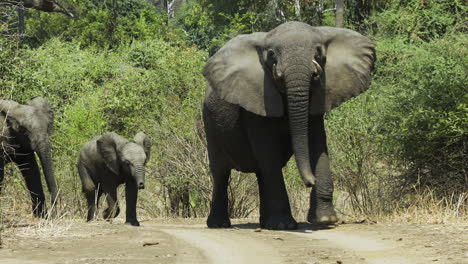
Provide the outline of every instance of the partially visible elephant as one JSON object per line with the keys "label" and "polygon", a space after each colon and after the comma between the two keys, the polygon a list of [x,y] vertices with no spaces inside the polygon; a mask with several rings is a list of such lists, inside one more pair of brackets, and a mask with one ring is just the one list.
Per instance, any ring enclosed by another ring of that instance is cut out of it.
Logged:
{"label": "partially visible elephant", "polygon": [[32,209],[35,216],[42,217],[46,216],[46,206],[45,197],[41,181],[39,168],[35,156],[35,152],[39,156],[48,188],[53,202],[57,196],[57,187],[53,169],[51,153],[51,144],[49,138],[53,124],[54,117],[52,107],[46,99],[39,97],[33,97],[25,106],[14,101],[0,99],[0,191],[4,176],[4,167],[6,163],[13,162],[17,164],[24,178],[32,200]]}
{"label": "partially visible elephant", "polygon": [[368,89],[375,59],[375,48],[369,39],[351,30],[329,27],[315,27],[299,22],[287,22],[268,32],[260,32],[239,36],[231,40],[207,61],[203,73],[208,83],[203,106],[203,117],[207,139],[210,167],[214,182],[211,209],[207,222],[208,227],[230,227],[227,188],[231,169],[256,173],[260,197],[260,227],[271,229],[296,229],[298,224],[292,216],[282,173],[282,169],[293,154],[301,177],[306,186],[312,187],[308,221],[320,224],[331,224],[336,222],[337,218],[333,204],[333,184],[330,170],[324,123],[324,114],[352,97],[356,96]]}
{"label": "partially visible elephant", "polygon": [[2,2],[13,5],[17,5],[22,4],[24,7],[29,8],[35,9],[40,11],[49,12],[59,12],[73,18],[74,16],[70,11],[65,8],[59,3],[55,0],[0,0],[0,2]]}
{"label": "partially visible elephant", "polygon": [[135,135],[133,142],[113,132],[93,138],[82,147],[77,165],[82,184],[82,189],[87,199],[88,209],[87,221],[93,220],[95,216],[97,205],[102,194],[106,192],[107,198],[108,208],[104,210],[103,216],[106,219],[116,218],[120,211],[117,199],[117,187],[121,184],[125,184],[126,200],[126,224],[130,224],[134,226],[139,226],[139,221],[137,220],[136,209],[138,190],[144,188],[145,174],[145,166],[149,160],[151,148],[151,141],[148,136],[141,132]]}

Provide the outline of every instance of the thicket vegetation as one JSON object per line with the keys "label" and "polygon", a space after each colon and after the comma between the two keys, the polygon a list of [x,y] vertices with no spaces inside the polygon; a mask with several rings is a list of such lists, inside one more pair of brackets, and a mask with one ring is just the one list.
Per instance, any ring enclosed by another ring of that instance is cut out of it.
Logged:
{"label": "thicket vegetation", "polygon": [[[333,0],[292,1],[288,0],[264,1],[235,0],[225,1],[189,0],[175,6],[175,16],[169,16],[149,1],[141,0],[119,1],[62,0],[63,4],[77,16],[75,20],[60,14],[28,10],[26,14],[26,35],[16,35],[18,26],[15,8],[0,5],[0,98],[10,98],[21,103],[36,95],[44,96],[54,105],[56,120],[52,140],[56,174],[61,191],[60,212],[74,216],[83,216],[85,208],[75,164],[82,144],[94,136],[111,130],[129,137],[142,130],[151,136],[154,146],[147,178],[148,183],[139,200],[140,214],[152,217],[172,215],[205,216],[211,196],[211,184],[200,112],[205,86],[201,70],[207,58],[229,39],[239,34],[268,30],[285,21],[300,20],[315,25],[334,25]],[[333,172],[337,187],[338,208],[342,213],[360,215],[387,214],[420,206],[430,197],[440,205],[451,207],[450,216],[467,217],[468,112],[466,34],[466,3],[460,0],[411,0],[387,1],[345,0],[346,27],[365,33],[376,42],[378,59],[371,90],[327,114],[327,125]],[[230,188],[231,202],[230,206],[233,217],[246,217],[256,212],[258,204],[255,176],[233,172]],[[29,214],[29,198],[21,176],[13,166],[8,166],[5,179],[6,185],[1,201],[8,213],[22,203],[22,213]],[[284,171],[293,209],[303,220],[308,206],[308,194],[291,162]]]}

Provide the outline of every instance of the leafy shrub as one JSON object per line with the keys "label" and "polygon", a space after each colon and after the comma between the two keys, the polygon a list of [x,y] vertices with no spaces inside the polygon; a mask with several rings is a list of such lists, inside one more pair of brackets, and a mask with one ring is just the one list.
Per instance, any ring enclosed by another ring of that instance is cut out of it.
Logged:
{"label": "leafy shrub", "polygon": [[443,0],[423,1],[415,0],[405,1],[392,1],[383,12],[377,14],[370,20],[375,20],[373,23],[377,24],[378,34],[393,38],[403,38],[408,42],[414,42],[418,43],[422,41],[426,42],[434,39],[443,37],[444,35],[459,32],[466,32],[466,6],[459,0]]}
{"label": "leafy shrub", "polygon": [[[410,46],[394,40],[381,42],[381,59],[387,67],[381,69],[376,79],[376,85],[381,85],[393,99],[389,105],[385,115],[380,116],[382,127],[381,133],[386,136],[388,150],[401,159],[407,168],[407,179],[410,183],[433,187],[441,193],[462,192],[466,183],[466,144],[468,137],[468,115],[466,87],[466,66],[467,62],[466,53],[466,37],[462,35],[435,41],[425,44],[420,47]],[[398,52],[399,56],[393,57]]]}
{"label": "leafy shrub", "polygon": [[208,51],[209,54],[213,54],[229,40],[240,34],[246,34],[261,31],[269,31],[283,22],[297,20],[305,22],[314,25],[334,25],[334,12],[323,13],[318,12],[334,6],[334,1],[327,1],[325,5],[322,0],[320,5],[317,1],[300,1],[302,16],[297,17],[295,13],[294,1],[241,1],[215,2],[203,0],[196,0],[194,1],[189,1],[177,12],[175,20],[178,24],[182,26],[187,33],[192,43],[196,44],[200,48]]}
{"label": "leafy shrub", "polygon": [[330,160],[334,178],[341,195],[340,201],[344,201],[351,206],[353,211],[362,214],[366,214],[384,209],[382,200],[387,192],[386,188],[390,188],[388,176],[391,172],[391,160],[382,153],[382,146],[383,142],[378,132],[379,125],[377,117],[381,115],[386,102],[374,88],[362,95],[349,101],[327,115],[326,123]]}
{"label": "leafy shrub", "polygon": [[351,201],[355,211],[362,213],[379,212],[387,212],[393,209],[388,203],[395,204],[403,199],[404,195],[411,195],[427,188],[439,197],[463,195],[467,182],[466,175],[468,130],[466,82],[466,37],[454,35],[450,38],[438,40],[418,46],[406,43],[401,39],[383,39],[378,42],[377,50],[379,58],[371,89],[364,94],[342,105],[328,115],[327,125],[332,169],[338,186],[344,193],[345,198]]}
{"label": "leafy shrub", "polygon": [[27,13],[27,18],[26,23],[27,27],[26,31],[29,36],[28,43],[34,46],[37,46],[54,37],[59,37],[68,41],[74,41],[78,43],[83,47],[91,46],[106,47],[113,47],[123,44],[129,43],[136,39],[141,40],[159,38],[165,36],[168,31],[166,24],[167,20],[166,16],[153,7],[148,1],[140,0],[118,1],[116,6],[112,5],[112,1],[103,1],[77,0],[67,5],[75,15],[77,19],[72,19],[61,14],[40,12],[32,10]]}

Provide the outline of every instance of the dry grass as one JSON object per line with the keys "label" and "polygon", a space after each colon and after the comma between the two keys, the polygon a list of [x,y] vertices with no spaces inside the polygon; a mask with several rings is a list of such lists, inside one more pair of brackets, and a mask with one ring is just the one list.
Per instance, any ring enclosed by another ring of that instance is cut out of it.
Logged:
{"label": "dry grass", "polygon": [[[350,206],[343,203],[336,203],[336,207],[341,219],[348,223],[358,222],[363,223],[410,224],[429,225],[460,225],[468,223],[468,193],[438,200],[431,191],[426,192],[414,195],[410,205],[404,202],[394,204],[392,212],[387,214],[377,213],[367,215],[350,211]],[[4,193],[0,199],[2,206],[0,221],[1,236],[5,238],[43,238],[73,236],[72,227],[85,222],[84,215],[73,214],[63,206],[59,208],[52,206],[52,214],[46,219],[40,219],[33,217],[30,208],[30,202],[27,196],[12,197],[10,193]],[[295,191],[289,190],[293,213],[297,221],[306,221],[308,207],[309,189],[302,188]],[[143,198],[143,204],[138,207],[139,219],[141,222],[168,217],[163,213],[155,216],[155,207],[148,211],[145,204],[151,202],[151,193],[148,191],[148,196]],[[125,220],[124,188],[119,188],[119,195],[121,214],[111,222],[118,224],[123,224]],[[258,221],[258,211],[255,207],[245,219],[254,222]],[[96,223],[103,223],[104,221],[99,213]],[[251,196],[250,199],[257,202],[258,196]],[[163,212],[163,208],[158,207],[159,212]],[[154,195],[156,200],[161,198]],[[101,203],[106,202],[103,198]],[[337,196],[341,195],[338,191]],[[104,204],[101,208],[105,208]]]}
{"label": "dry grass", "polygon": [[[17,168],[11,164],[6,167],[5,188],[0,198],[1,206],[0,216],[1,230],[5,236],[32,237],[68,236],[67,232],[75,223],[85,223],[86,206],[85,199],[81,193],[78,176],[70,174],[68,181],[61,180],[60,199],[57,204],[48,204],[52,212],[47,219],[37,219],[32,216],[30,204],[30,198],[23,180]],[[400,200],[384,199],[380,196],[378,208],[387,208],[376,212],[366,213],[352,205],[353,201],[347,192],[338,189],[335,193],[335,205],[340,218],[346,222],[372,222],[410,224],[468,224],[468,193],[446,198],[437,198],[433,192],[429,190],[417,192],[410,196],[400,197]],[[229,193],[238,200],[233,201],[236,207],[232,208],[237,216],[232,218],[243,218],[253,222],[258,221],[258,190],[255,176],[233,172],[233,178]],[[139,193],[138,210],[139,220],[144,222],[152,219],[172,217],[167,212],[167,195],[164,191],[164,186],[154,175],[147,178],[147,187]],[[285,169],[285,178],[293,214],[298,221],[306,221],[309,204],[310,189],[303,186],[293,163]],[[118,198],[120,203],[121,213],[113,222],[123,224],[125,220],[125,205],[124,186],[120,186],[118,194]],[[100,207],[97,220],[102,222],[102,211],[106,206],[104,195],[100,202]],[[207,208],[195,208],[199,213],[198,218],[206,218]],[[202,184],[203,178],[193,184]],[[155,172],[150,169],[150,175]]]}
{"label": "dry grass", "polygon": [[422,192],[417,192],[404,200],[398,201],[394,201],[388,200],[386,204],[387,208],[387,212],[379,211],[368,214],[364,214],[354,210],[347,200],[341,200],[336,206],[341,219],[347,222],[378,222],[387,223],[410,224],[468,224],[468,193],[466,192],[459,195],[453,195],[448,198],[437,198],[432,190],[427,190]]}
{"label": "dry grass", "polygon": [[[211,195],[211,176],[209,172],[206,148],[200,124],[195,124],[188,136],[174,131],[159,131],[163,140],[158,141],[157,149],[159,153],[153,156],[147,169],[146,188],[139,193],[138,206],[138,215],[140,222],[157,218],[178,217],[171,213],[171,196],[167,190],[188,191],[190,216],[194,218],[205,218],[208,212]],[[339,178],[335,195],[335,205],[340,218],[348,222],[373,221],[393,223],[436,224],[466,224],[468,220],[468,192],[439,199],[431,190],[419,191],[415,189],[412,194],[399,197],[391,196],[385,181],[380,178],[382,168],[378,167],[373,173],[370,178],[362,178],[355,175],[357,185]],[[81,191],[81,185],[75,166],[75,159],[71,157],[64,159],[59,156],[55,162],[56,175],[60,189],[59,202],[51,204],[47,198],[48,205],[52,212],[47,219],[38,219],[31,216],[30,197],[21,175],[15,164],[9,164],[5,170],[5,187],[0,197],[0,231],[6,236],[35,237],[46,237],[68,235],[67,231],[75,224],[85,222],[86,203]],[[244,218],[254,222],[258,221],[258,209],[259,203],[257,182],[254,174],[245,174],[232,171],[229,189],[230,209],[233,218]],[[309,207],[310,188],[304,187],[293,161],[284,170],[285,180],[294,217],[299,221],[306,221]],[[124,186],[121,185],[118,192],[121,214],[112,222],[125,223],[125,205]],[[101,197],[97,220],[102,222],[102,210],[106,208],[105,197]],[[184,190],[179,186],[187,186]],[[181,205],[182,201],[176,201]]]}
{"label": "dry grass", "polygon": [[468,191],[457,196],[453,195],[447,198],[437,198],[432,191],[428,190],[425,191],[414,195],[412,200],[409,206],[405,203],[401,205],[397,204],[395,209],[392,213],[382,217],[382,219],[391,222],[396,222],[420,224],[468,224]]}

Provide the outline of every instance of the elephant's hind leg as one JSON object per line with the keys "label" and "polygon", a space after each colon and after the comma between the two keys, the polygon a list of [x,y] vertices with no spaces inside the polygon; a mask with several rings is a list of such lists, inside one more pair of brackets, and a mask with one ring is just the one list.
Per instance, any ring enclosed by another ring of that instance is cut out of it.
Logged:
{"label": "elephant's hind leg", "polygon": [[117,187],[115,186],[111,188],[109,188],[109,191],[106,191],[107,195],[106,199],[109,207],[104,210],[103,215],[104,219],[109,220],[113,218],[117,217],[120,212],[120,210],[117,199]]}
{"label": "elephant's hind leg", "polygon": [[88,207],[87,218],[88,222],[93,220],[96,216],[97,207],[99,202],[100,197],[102,194],[102,189],[99,184],[97,186],[93,183],[86,167],[80,162],[78,162],[78,170],[82,184],[82,190],[86,198]]}
{"label": "elephant's hind leg", "polygon": [[87,191],[86,190],[85,195],[87,202],[88,207],[87,220],[88,222],[94,220],[96,216],[96,212],[98,207],[100,198],[103,192],[99,185],[98,185],[96,190]]}

